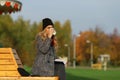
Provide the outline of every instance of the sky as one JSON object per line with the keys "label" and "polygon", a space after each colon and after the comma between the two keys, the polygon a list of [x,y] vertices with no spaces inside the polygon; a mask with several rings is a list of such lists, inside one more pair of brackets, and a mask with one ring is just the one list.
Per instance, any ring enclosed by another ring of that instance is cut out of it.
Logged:
{"label": "sky", "polygon": [[95,29],[96,26],[98,26],[104,31],[107,33],[112,33],[115,28],[117,28],[120,33],[120,0],[28,0],[18,0],[21,1],[23,5],[22,6],[22,10],[20,12],[13,14],[12,15],[13,18],[16,19],[20,16],[21,16],[26,20],[30,20],[32,22],[39,22],[44,18],[48,17],[52,19],[54,21],[60,21],[62,25],[66,20],[70,20],[71,22],[72,29],[72,33],[76,35],[79,34],[80,31],[85,31],[91,29]]}

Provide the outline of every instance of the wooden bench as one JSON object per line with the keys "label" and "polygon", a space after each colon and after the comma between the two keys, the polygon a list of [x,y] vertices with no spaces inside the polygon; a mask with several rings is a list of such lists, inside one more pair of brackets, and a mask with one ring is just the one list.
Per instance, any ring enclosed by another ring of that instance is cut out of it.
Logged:
{"label": "wooden bench", "polygon": [[58,80],[58,77],[22,77],[17,70],[18,66],[21,67],[23,67],[20,59],[17,54],[17,53],[14,49],[8,48],[0,48],[0,80]]}
{"label": "wooden bench", "polygon": [[101,70],[102,68],[102,64],[100,63],[95,63],[97,64],[92,64],[92,69],[96,69]]}
{"label": "wooden bench", "polygon": [[9,77],[9,76],[13,77],[18,76],[19,78],[20,75],[18,71],[17,70],[18,66],[14,57],[14,53],[13,55],[12,50],[11,48],[0,48],[0,77]]}

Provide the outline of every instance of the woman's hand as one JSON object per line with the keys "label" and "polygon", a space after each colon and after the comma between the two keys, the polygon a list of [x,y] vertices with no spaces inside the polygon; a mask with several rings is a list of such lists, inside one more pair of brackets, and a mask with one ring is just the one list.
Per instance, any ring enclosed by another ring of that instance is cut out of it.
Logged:
{"label": "woman's hand", "polygon": [[50,28],[48,31],[48,37],[51,38],[54,32],[54,28]]}

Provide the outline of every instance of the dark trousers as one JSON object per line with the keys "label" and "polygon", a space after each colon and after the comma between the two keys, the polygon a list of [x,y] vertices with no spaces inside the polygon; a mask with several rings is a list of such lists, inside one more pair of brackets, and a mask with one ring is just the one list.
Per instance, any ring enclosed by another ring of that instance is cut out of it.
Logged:
{"label": "dark trousers", "polygon": [[66,80],[66,79],[65,66],[63,62],[55,62],[55,76],[59,76],[59,80]]}

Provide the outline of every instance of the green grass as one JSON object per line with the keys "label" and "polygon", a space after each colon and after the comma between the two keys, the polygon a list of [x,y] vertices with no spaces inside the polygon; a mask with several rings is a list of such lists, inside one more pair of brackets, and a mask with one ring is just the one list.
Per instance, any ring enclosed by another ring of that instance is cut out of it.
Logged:
{"label": "green grass", "polygon": [[67,68],[66,71],[67,76],[67,80],[120,80],[120,69],[118,70],[113,69],[105,71],[103,70],[96,70],[90,69],[78,68],[74,69],[72,68]]}
{"label": "green grass", "polygon": [[[120,80],[120,69],[113,69],[115,68],[111,69],[107,70],[108,71],[100,70],[95,70],[88,68],[75,68],[77,69],[70,68],[66,68],[66,76],[67,80]],[[29,72],[30,72],[31,68],[26,66],[24,66],[25,69]]]}

